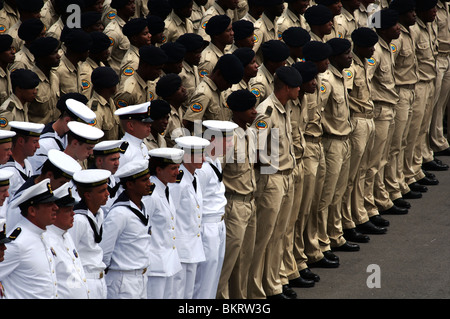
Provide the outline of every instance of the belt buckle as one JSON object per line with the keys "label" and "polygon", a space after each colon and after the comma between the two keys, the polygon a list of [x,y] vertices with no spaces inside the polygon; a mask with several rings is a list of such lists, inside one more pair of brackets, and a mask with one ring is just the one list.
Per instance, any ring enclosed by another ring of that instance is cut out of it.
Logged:
{"label": "belt buckle", "polygon": [[100,272],[99,277],[99,279],[102,279],[104,275],[104,273],[102,272]]}
{"label": "belt buckle", "polygon": [[142,272],[142,274],[145,274],[147,270],[147,268],[144,268]]}

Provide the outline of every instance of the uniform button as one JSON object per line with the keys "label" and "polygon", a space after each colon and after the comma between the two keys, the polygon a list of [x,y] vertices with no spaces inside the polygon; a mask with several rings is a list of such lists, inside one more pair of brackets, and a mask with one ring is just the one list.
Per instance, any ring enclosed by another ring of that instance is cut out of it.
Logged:
{"label": "uniform button", "polygon": [[173,246],[173,249],[175,249],[175,246]]}
{"label": "uniform button", "polygon": [[197,234],[197,237],[200,237],[200,234]]}
{"label": "uniform button", "polygon": [[197,205],[197,209],[201,208],[199,207],[201,206]]}

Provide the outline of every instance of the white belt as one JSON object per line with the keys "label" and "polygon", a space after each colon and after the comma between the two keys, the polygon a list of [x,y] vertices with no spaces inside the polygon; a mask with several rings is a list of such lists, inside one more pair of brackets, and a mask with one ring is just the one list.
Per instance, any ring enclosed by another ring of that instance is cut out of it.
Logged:
{"label": "white belt", "polygon": [[89,279],[100,279],[104,277],[104,273],[102,270],[101,272],[87,273],[86,271],[85,276],[85,277]]}
{"label": "white belt", "polygon": [[224,215],[212,215],[205,214],[207,215],[202,215],[202,223],[216,223],[220,222],[224,219]]}
{"label": "white belt", "polygon": [[147,269],[148,268],[143,268],[145,269],[129,270],[121,270],[109,269],[108,272],[118,272],[128,274],[138,275],[142,275],[146,273]]}

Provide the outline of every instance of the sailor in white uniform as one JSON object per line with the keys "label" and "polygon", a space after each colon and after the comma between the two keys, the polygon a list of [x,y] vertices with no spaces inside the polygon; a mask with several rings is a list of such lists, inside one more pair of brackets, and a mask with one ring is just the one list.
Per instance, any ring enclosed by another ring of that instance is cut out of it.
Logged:
{"label": "sailor in white uniform", "polygon": [[[12,137],[16,135],[16,133],[12,131],[8,130],[0,130],[0,165],[5,164],[8,160],[12,154]],[[7,196],[3,204],[0,208],[0,218],[6,219],[6,211],[8,206],[9,198]],[[8,179],[8,190],[9,188],[9,177]],[[8,191],[8,195],[9,197],[9,193]]]}

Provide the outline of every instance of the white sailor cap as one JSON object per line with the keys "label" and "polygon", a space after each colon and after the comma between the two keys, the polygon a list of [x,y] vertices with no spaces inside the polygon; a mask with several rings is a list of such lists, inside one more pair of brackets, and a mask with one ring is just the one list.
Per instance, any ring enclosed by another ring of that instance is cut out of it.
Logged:
{"label": "white sailor cap", "polygon": [[11,205],[14,207],[19,207],[23,210],[27,209],[27,207],[43,203],[53,202],[57,199],[54,195],[50,184],[50,180],[51,179],[47,178],[42,181],[24,190],[19,198]]}
{"label": "white sailor cap", "polygon": [[60,207],[74,206],[76,202],[75,198],[72,195],[72,189],[71,184],[72,183],[68,182],[58,188],[54,191],[54,195],[57,199],[55,202],[59,208]]}
{"label": "white sailor cap", "polygon": [[204,150],[210,143],[208,140],[200,137],[194,136],[183,136],[175,139],[176,144],[180,147],[184,149],[189,149],[192,151]]}
{"label": "white sailor cap", "polygon": [[74,173],[73,178],[74,181],[77,186],[90,187],[96,187],[104,184],[108,182],[110,175],[111,177],[111,173],[109,170],[101,169],[85,169],[87,170],[82,170]]}
{"label": "white sailor cap", "polygon": [[0,130],[0,144],[1,144],[13,141],[12,140],[12,136],[13,138],[16,134],[16,132],[8,130]]}
{"label": "white sailor cap", "polygon": [[181,163],[184,154],[184,150],[175,148],[168,148],[164,147],[162,148],[156,148],[149,151],[148,153],[150,157],[150,161],[154,158],[158,158],[162,159],[163,162],[173,164],[177,164]]}
{"label": "white sailor cap", "polygon": [[19,121],[10,121],[9,124],[11,128],[11,131],[17,132],[15,133],[18,134],[26,136],[33,136],[38,137],[42,134],[41,133],[45,126],[44,124],[38,123],[27,122]]}
{"label": "white sailor cap", "polygon": [[75,172],[82,170],[81,166],[75,159],[63,152],[55,149],[50,149],[48,152],[48,160],[54,167],[60,171],[63,176],[71,180]]}
{"label": "white sailor cap", "polygon": [[12,171],[8,170],[4,169],[6,170],[0,170],[0,187],[5,186],[11,185],[10,184],[10,179],[14,174]]}
{"label": "white sailor cap", "polygon": [[66,106],[66,110],[71,116],[73,118],[77,121],[84,122],[88,124],[92,125],[95,123],[96,115],[94,111],[93,111],[83,103],[74,99],[70,98],[65,101]]}
{"label": "white sailor cap", "polygon": [[73,121],[68,122],[69,134],[73,136],[73,137],[81,142],[89,144],[97,144],[102,137],[104,136],[104,132],[100,129],[89,125],[84,123]]}
{"label": "white sailor cap", "polygon": [[234,130],[239,126],[235,123],[230,121],[210,120],[206,120],[201,123],[208,129],[204,132],[204,138],[209,139],[218,132],[222,132],[222,134],[227,135],[232,135]]}
{"label": "white sailor cap", "polygon": [[107,155],[119,152],[120,153],[125,153],[126,149],[127,149],[129,144],[127,141],[119,140],[106,140],[108,141],[104,141],[100,142],[94,146],[93,151],[94,156],[101,155]]}
{"label": "white sailor cap", "polygon": [[151,105],[150,102],[146,102],[140,104],[127,106],[119,109],[114,112],[115,115],[119,116],[120,119],[124,120],[128,120],[132,119],[150,123],[154,121],[150,118],[150,109]]}
{"label": "white sailor cap", "polygon": [[123,182],[135,180],[147,174],[149,174],[149,164],[148,160],[135,160],[126,163],[118,169],[116,173],[115,172],[115,177],[120,179],[121,182]]}

